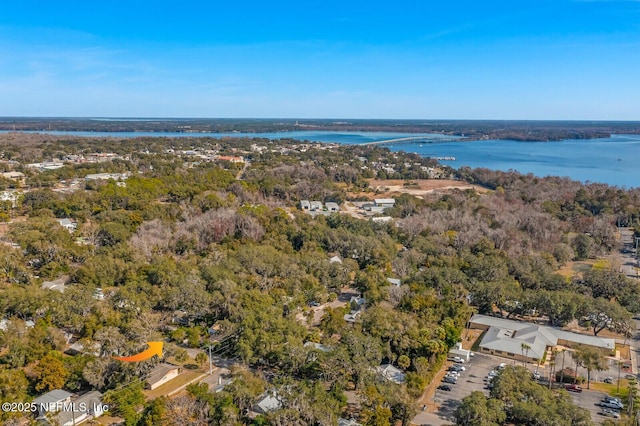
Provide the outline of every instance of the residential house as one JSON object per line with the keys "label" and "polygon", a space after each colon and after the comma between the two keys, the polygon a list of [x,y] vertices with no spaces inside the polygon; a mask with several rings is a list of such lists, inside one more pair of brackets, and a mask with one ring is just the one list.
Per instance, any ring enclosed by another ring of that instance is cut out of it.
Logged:
{"label": "residential house", "polygon": [[323,209],[323,203],[319,201],[310,201],[310,211],[322,211]]}
{"label": "residential house", "polygon": [[379,374],[385,379],[394,383],[401,384],[405,382],[405,375],[402,371],[390,364],[383,364],[376,369]]}
{"label": "residential house", "polygon": [[375,206],[385,208],[391,208],[395,206],[395,199],[391,198],[383,198],[379,199],[374,199]]}
{"label": "residential house", "polygon": [[55,389],[44,394],[35,399],[32,403],[37,409],[38,416],[44,416],[48,412],[54,413],[60,411],[66,406],[71,403],[72,394],[66,391],[59,389]]}
{"label": "residential house", "polygon": [[362,426],[362,424],[357,422],[353,419],[349,419],[339,418],[338,421],[338,426]]}
{"label": "residential house", "polygon": [[177,377],[180,373],[180,367],[165,363],[160,364],[150,372],[145,382],[147,389],[153,390],[159,387]]}
{"label": "residential house", "polygon": [[322,352],[330,352],[331,348],[325,345],[319,344],[321,343],[311,342],[304,342],[304,347],[315,349]]}
{"label": "residential house", "polygon": [[396,287],[402,286],[401,285],[401,280],[397,278],[393,278],[389,277],[385,280],[389,283]]}
{"label": "residential house", "polygon": [[359,317],[362,311],[359,310],[355,311],[351,310],[350,313],[344,315],[343,317],[346,322],[351,323],[355,323],[356,321]]}
{"label": "residential house", "polygon": [[276,391],[275,392],[264,394],[262,397],[253,407],[253,411],[260,414],[265,414],[282,408],[282,404]]}
{"label": "residential house", "polygon": [[55,418],[59,426],[73,426],[78,425],[92,418],[96,418],[104,414],[105,406],[102,402],[102,394],[97,391],[91,391],[80,396],[72,400],[72,405],[67,409],[62,410]]}
{"label": "residential house", "polygon": [[334,202],[326,202],[325,205],[328,211],[331,212],[337,212],[340,210],[338,204]]}
{"label": "residential house", "polygon": [[77,228],[77,223],[68,218],[60,218],[62,219],[58,219],[59,224],[64,228],[71,233],[73,233]]}
{"label": "residential house", "polygon": [[309,211],[310,209],[310,204],[309,200],[301,200],[300,202],[300,206],[301,210],[305,211]]}
{"label": "residential house", "polygon": [[103,180],[107,180],[112,179],[117,181],[118,180],[124,180],[128,178],[128,175],[123,173],[98,173],[94,174],[89,174],[85,176],[85,180],[90,181]]}

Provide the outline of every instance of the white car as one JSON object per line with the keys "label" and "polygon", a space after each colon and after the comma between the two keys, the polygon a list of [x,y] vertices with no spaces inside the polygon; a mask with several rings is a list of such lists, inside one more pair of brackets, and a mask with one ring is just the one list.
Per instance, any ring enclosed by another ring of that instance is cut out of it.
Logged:
{"label": "white car", "polygon": [[501,363],[498,367],[498,369],[502,370],[503,369],[508,365],[505,363]]}
{"label": "white car", "polygon": [[617,412],[611,409],[607,408],[603,408],[598,414],[609,417],[616,418],[620,418],[620,414]]}
{"label": "white car", "polygon": [[463,366],[458,364],[454,364],[448,369],[451,371],[464,371],[467,369]]}
{"label": "white car", "polygon": [[454,363],[465,363],[465,360],[463,358],[459,357],[456,356],[451,359]]}

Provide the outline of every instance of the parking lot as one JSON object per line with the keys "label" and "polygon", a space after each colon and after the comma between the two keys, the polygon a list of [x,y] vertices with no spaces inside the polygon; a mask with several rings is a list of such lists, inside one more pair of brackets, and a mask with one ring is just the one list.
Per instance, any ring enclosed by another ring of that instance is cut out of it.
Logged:
{"label": "parking lot", "polygon": [[[462,399],[475,391],[480,391],[489,396],[489,390],[484,388],[486,384],[484,380],[490,371],[496,369],[499,364],[504,362],[510,365],[515,365],[515,362],[493,356],[477,353],[470,361],[463,364],[465,371],[460,374],[456,384],[441,383],[450,385],[451,391],[436,390],[432,401],[438,405],[438,409],[432,413],[419,413],[414,420],[414,424],[436,425],[455,424],[455,418],[454,414]],[[602,423],[606,418],[597,413],[602,410],[596,404],[607,395],[601,392],[586,390],[580,393],[569,392],[575,404],[589,411],[594,422]],[[529,369],[533,371],[536,366],[528,365]],[[540,384],[548,383],[544,381]],[[452,364],[448,361],[447,365]]]}
{"label": "parking lot", "polygon": [[[491,370],[495,368],[501,362],[496,358],[481,354],[476,354],[469,362],[462,364],[466,370],[460,374],[456,384],[449,384],[451,391],[436,390],[434,397],[434,402],[439,404],[439,409],[434,413],[443,423],[455,423],[454,413],[463,398],[475,391],[481,391],[488,396],[489,392],[485,387],[484,379]],[[420,424],[417,420],[413,422]]]}

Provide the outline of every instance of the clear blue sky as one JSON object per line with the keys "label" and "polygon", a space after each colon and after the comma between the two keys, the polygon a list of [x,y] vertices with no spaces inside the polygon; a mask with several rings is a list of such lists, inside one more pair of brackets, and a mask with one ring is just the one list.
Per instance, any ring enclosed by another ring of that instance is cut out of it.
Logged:
{"label": "clear blue sky", "polygon": [[0,116],[163,117],[238,117],[480,119],[565,119],[640,120],[640,0],[586,0],[430,1],[426,0],[368,1],[331,0],[265,1],[144,1],[6,0],[0,12]]}

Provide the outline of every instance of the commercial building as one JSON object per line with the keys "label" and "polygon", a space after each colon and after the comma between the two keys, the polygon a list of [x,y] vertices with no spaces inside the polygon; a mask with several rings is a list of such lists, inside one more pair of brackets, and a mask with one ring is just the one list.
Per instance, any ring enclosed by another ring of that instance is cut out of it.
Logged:
{"label": "commercial building", "polygon": [[546,326],[483,315],[475,315],[470,319],[469,328],[484,330],[484,334],[479,345],[480,352],[487,353],[521,361],[538,362],[542,360],[547,349],[556,346],[572,348],[578,345],[590,346],[611,353],[615,350],[615,340],[601,337],[581,334]]}

